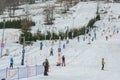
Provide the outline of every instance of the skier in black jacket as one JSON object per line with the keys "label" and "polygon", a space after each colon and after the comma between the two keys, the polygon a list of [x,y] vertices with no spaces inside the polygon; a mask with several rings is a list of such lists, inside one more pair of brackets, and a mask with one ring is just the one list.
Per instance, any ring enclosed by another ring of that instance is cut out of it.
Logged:
{"label": "skier in black jacket", "polygon": [[48,75],[47,71],[48,73],[49,64],[48,59],[45,59],[44,63],[43,61],[44,71],[44,75],[47,76]]}
{"label": "skier in black jacket", "polygon": [[63,54],[62,59],[62,66],[66,66],[65,62],[65,58]]}

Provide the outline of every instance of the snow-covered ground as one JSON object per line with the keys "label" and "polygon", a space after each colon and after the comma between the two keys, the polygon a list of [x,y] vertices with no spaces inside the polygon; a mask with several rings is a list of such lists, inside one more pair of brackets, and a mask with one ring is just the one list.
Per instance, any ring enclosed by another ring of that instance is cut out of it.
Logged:
{"label": "snow-covered ground", "polygon": [[[75,7],[70,8],[70,11],[68,13],[64,14],[60,14],[60,13],[58,14],[54,12],[54,15],[53,16],[55,17],[54,24],[52,25],[42,25],[44,24],[44,20],[45,16],[43,12],[46,6],[51,4],[50,3],[51,2],[46,3],[41,3],[37,4],[27,5],[20,6],[21,9],[15,11],[15,16],[21,16],[21,18],[25,17],[24,14],[25,16],[26,8],[29,14],[30,14],[29,17],[33,21],[36,23],[36,26],[32,27],[32,31],[33,33],[37,31],[38,29],[42,31],[44,34],[45,30],[51,31],[54,27],[55,31],[54,29],[55,32],[61,31],[61,32],[65,31],[67,26],[70,28],[68,29],[79,28],[85,26],[88,22],[88,21],[96,16],[96,9],[97,11],[96,6],[98,5],[94,2],[88,2],[90,3],[85,2],[81,2],[74,6]],[[1,16],[0,21],[2,21],[3,20],[2,16],[3,16],[3,17],[8,16],[8,12],[7,11],[5,15],[5,12],[4,15],[3,15]],[[13,20],[13,18],[10,19],[9,17],[4,19],[7,21],[8,20]]]}
{"label": "snow-covered ground", "polygon": [[[89,40],[87,38],[84,42],[83,39],[84,36],[80,36],[80,42],[77,41],[77,38],[70,40],[69,44],[66,44],[66,48],[62,50],[61,55],[65,55],[66,61],[66,66],[64,67],[60,66],[56,66],[59,43],[59,41],[55,42],[55,44],[53,46],[54,52],[54,56],[49,56],[50,50],[50,49],[52,46],[50,42],[48,41],[43,41],[44,47],[43,45],[43,50],[39,50],[39,43],[40,41],[35,42],[33,45],[34,46],[28,46],[26,47],[25,60],[25,66],[28,65],[37,65],[35,64],[41,65],[46,57],[47,57],[50,63],[50,69],[49,76],[45,76],[41,75],[29,78],[21,79],[22,80],[67,80],[65,79],[72,80],[120,80],[120,75],[119,77],[120,71],[120,67],[119,69],[120,63],[120,48],[120,33],[117,33],[117,29],[118,30],[120,31],[120,21],[118,18],[119,14],[118,12],[120,11],[119,8],[120,4],[116,3],[103,4],[101,3],[100,5],[101,9],[106,8],[106,9],[108,13],[100,16],[104,17],[94,25],[97,26],[96,32],[97,36],[97,39],[89,44],[88,45]],[[94,17],[95,16],[96,8],[96,4],[92,2],[87,2],[89,3],[79,3],[77,6],[72,8],[75,9],[75,13],[73,14],[77,17],[74,20],[74,24],[75,26],[79,25],[82,26],[86,24],[89,20],[84,20],[87,18],[89,19]],[[7,42],[6,40],[6,45],[4,49],[4,53],[5,53],[5,49],[9,49],[10,51],[10,56],[8,56],[0,58],[0,70],[9,66],[9,59],[12,55],[13,56],[15,60],[14,67],[22,66],[21,65],[21,58],[22,52],[21,54],[22,49],[22,45],[17,44],[8,40]],[[66,27],[64,26],[68,25],[72,27],[72,20],[68,18],[64,18],[63,21],[58,20],[56,21],[60,21],[60,24],[59,22],[58,27],[61,26]],[[104,58],[106,63],[105,66],[105,70],[102,71],[101,68],[101,59]],[[111,20],[111,17],[109,22],[109,19],[110,15],[116,16],[116,19]],[[61,48],[62,48],[62,44],[66,42],[65,41],[61,41]],[[91,35],[93,36],[94,32],[95,31],[91,31]],[[105,36],[109,36],[108,40],[105,39]],[[2,32],[2,30],[1,29],[0,32],[0,36]],[[11,31],[12,34],[13,32],[13,30],[9,30]],[[9,34],[5,32],[7,31],[4,32],[7,34]],[[88,6],[85,5],[90,5]],[[92,12],[89,11],[91,10]],[[38,26],[37,24],[36,27]],[[111,38],[110,36],[111,34]]]}

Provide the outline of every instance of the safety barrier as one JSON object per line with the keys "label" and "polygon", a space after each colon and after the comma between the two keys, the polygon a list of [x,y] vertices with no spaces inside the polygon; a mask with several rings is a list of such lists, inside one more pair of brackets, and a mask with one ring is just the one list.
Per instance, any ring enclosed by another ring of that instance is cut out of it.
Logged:
{"label": "safety barrier", "polygon": [[33,76],[37,76],[38,75],[43,74],[44,70],[44,67],[41,65],[38,65],[34,66],[28,66],[24,67],[12,68],[1,69],[0,72],[0,80],[4,78],[6,78],[8,80],[18,80],[24,78],[28,78]]}

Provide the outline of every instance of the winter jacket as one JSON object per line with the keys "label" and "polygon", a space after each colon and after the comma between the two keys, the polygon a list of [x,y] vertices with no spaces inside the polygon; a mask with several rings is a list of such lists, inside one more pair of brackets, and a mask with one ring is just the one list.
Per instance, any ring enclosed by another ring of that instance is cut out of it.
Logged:
{"label": "winter jacket", "polygon": [[102,60],[102,64],[105,64],[104,60]]}
{"label": "winter jacket", "polygon": [[47,60],[43,62],[43,66],[46,67],[50,66],[49,65],[49,64],[48,60]]}
{"label": "winter jacket", "polygon": [[10,58],[10,63],[14,63],[14,62],[13,58]]}
{"label": "winter jacket", "polygon": [[43,45],[43,43],[41,41],[40,44],[41,48]]}
{"label": "winter jacket", "polygon": [[63,55],[62,57],[62,61],[65,61],[65,57]]}

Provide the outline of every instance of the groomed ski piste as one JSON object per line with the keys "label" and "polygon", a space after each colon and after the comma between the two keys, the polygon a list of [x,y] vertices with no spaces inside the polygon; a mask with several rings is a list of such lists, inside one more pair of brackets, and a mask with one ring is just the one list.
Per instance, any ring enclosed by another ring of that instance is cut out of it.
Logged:
{"label": "groomed ski piste", "polygon": [[[94,30],[96,30],[96,38],[94,41],[90,41],[91,44],[87,44],[89,43],[89,38],[88,34],[80,36],[80,40],[78,43],[77,38],[71,39],[69,40],[69,44],[66,44],[66,48],[64,50],[62,47],[63,44],[67,42],[65,40],[61,41],[61,45],[60,43],[59,45],[59,40],[53,44],[52,46],[51,41],[43,41],[43,49],[41,50],[40,51],[39,44],[41,41],[34,42],[33,45],[34,46],[26,46],[25,49],[25,64],[24,66],[40,65],[42,65],[43,61],[47,58],[49,60],[50,64],[50,71],[48,72],[48,76],[44,76],[43,74],[36,76],[34,76],[29,78],[19,79],[22,80],[120,80],[120,75],[119,77],[120,71],[120,57],[120,33],[116,31],[120,31],[120,19],[118,18],[120,10],[119,11],[120,4],[116,3],[110,3],[102,4],[101,2],[100,9],[105,9],[109,12],[105,14],[101,14],[102,17],[100,21],[97,22],[93,25],[97,26],[96,28],[90,31],[91,36],[94,36]],[[6,46],[5,44],[4,53],[6,48],[10,50],[10,56],[5,56],[1,58],[0,59],[0,69],[5,69],[3,68],[9,67],[9,60],[11,56],[14,58],[14,67],[21,67],[22,45],[20,45],[13,42],[15,41],[6,41]],[[61,48],[61,56],[64,55],[66,59],[66,65],[65,67],[61,66],[56,66],[56,63],[58,59],[57,54],[58,56],[58,48],[60,44]],[[91,14],[90,11],[91,6],[86,6],[87,9],[85,13],[87,13],[87,15],[85,15],[85,19],[88,16],[93,15],[94,17],[95,13]],[[105,66],[104,70],[101,70],[101,59],[104,58],[105,60]],[[97,5],[93,2],[84,2],[79,4],[83,4],[81,5],[87,4],[96,6]],[[53,51],[54,55],[52,56],[50,56],[50,48],[53,47],[54,53]],[[82,19],[83,16],[79,17],[79,15],[76,10],[75,14],[78,14],[77,17],[78,18],[82,20]],[[77,21],[79,20],[75,19],[74,22],[74,24],[78,25]],[[116,17],[117,18],[113,19],[109,16],[112,15]],[[87,37],[84,42],[82,37],[87,36]],[[85,23],[85,25],[88,21],[86,20],[83,20]],[[108,36],[108,40],[106,40],[106,36]],[[84,12],[84,8],[78,8],[81,9],[79,10],[83,9]],[[2,30],[0,30],[0,35],[2,32]],[[67,23],[70,25],[73,25],[71,24]],[[12,32],[14,29],[10,31]],[[93,11],[96,12],[96,10]],[[110,17],[110,21],[109,19]]]}

